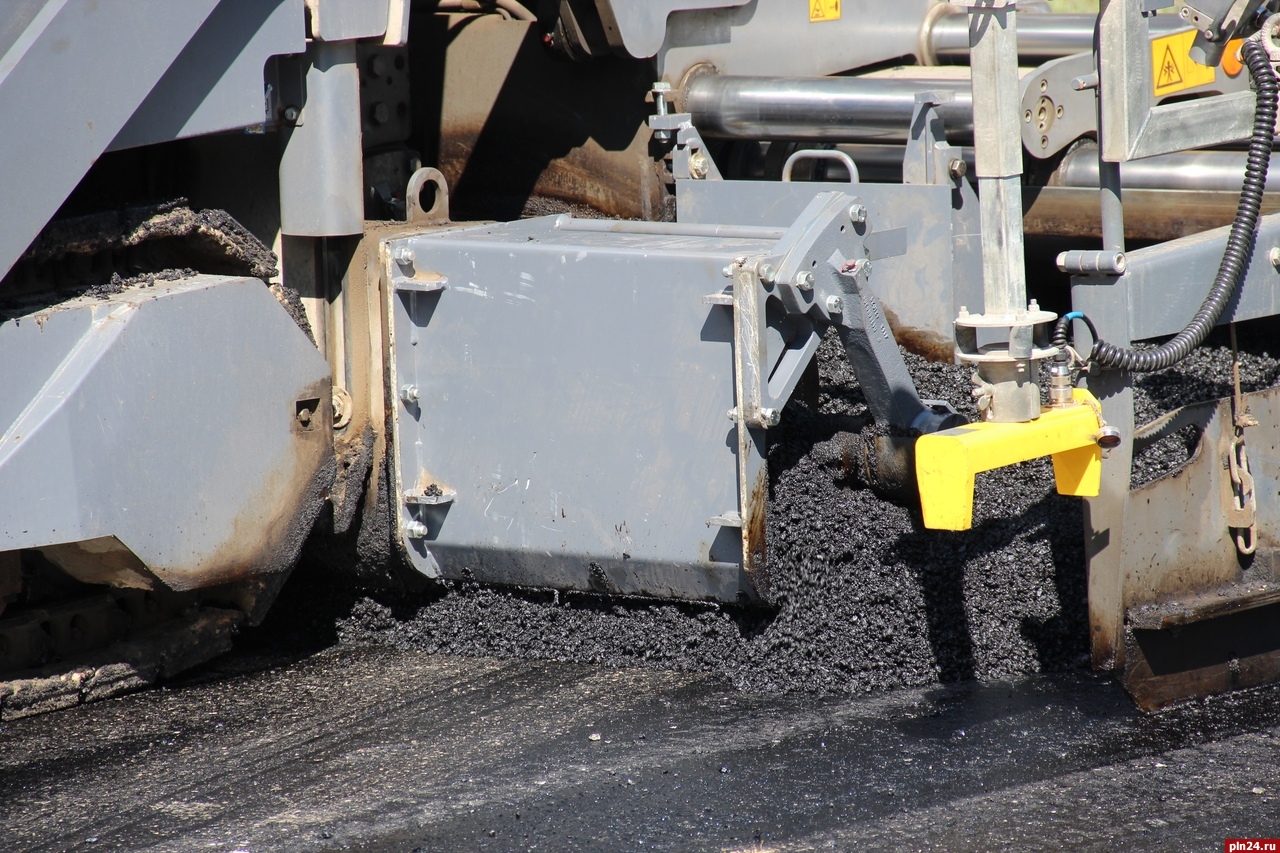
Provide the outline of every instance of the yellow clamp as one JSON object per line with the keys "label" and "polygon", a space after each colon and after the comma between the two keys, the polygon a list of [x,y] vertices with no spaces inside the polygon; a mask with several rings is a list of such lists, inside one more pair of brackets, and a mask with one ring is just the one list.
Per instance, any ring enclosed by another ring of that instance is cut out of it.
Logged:
{"label": "yellow clamp", "polygon": [[1085,497],[1098,496],[1101,478],[1101,450],[1095,438],[1102,424],[1098,402],[1087,390],[1073,388],[1074,407],[1044,408],[1038,420],[1024,423],[977,423],[921,436],[915,446],[917,484],[926,529],[965,530],[972,527],[975,474],[1051,454],[1058,493]]}

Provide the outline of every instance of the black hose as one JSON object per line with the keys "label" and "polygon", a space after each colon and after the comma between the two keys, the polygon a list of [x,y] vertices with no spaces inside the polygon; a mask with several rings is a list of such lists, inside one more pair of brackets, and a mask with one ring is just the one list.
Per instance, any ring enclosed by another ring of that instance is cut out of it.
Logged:
{"label": "black hose", "polygon": [[[1180,361],[1201,344],[1216,324],[1237,286],[1252,253],[1274,137],[1280,87],[1265,50],[1256,41],[1244,41],[1241,52],[1257,90],[1253,132],[1250,140],[1246,170],[1237,210],[1216,279],[1204,301],[1189,324],[1171,339],[1156,347],[1139,350],[1117,346],[1098,339],[1090,323],[1090,330],[1094,338],[1090,359],[1102,366],[1137,372],[1149,372],[1164,369]],[[1065,344],[1066,316],[1055,327],[1054,341]]]}

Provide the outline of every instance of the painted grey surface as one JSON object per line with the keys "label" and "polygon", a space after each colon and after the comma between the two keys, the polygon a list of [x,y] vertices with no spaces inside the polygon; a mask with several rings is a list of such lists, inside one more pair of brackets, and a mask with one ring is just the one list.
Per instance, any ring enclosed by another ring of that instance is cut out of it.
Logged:
{"label": "painted grey surface", "polygon": [[659,76],[675,83],[691,66],[707,62],[724,74],[793,75],[826,75],[918,53],[919,32],[926,11],[934,0],[903,0],[889,5],[881,0],[842,0],[840,19],[810,23],[807,3],[787,3],[753,0],[742,6],[677,12],[668,19],[665,40],[657,56]]}
{"label": "painted grey surface", "polygon": [[104,151],[217,5],[217,0],[137,0],[127,3],[106,3],[95,0],[50,0],[38,11],[0,59],[0,116],[5,116],[5,131],[0,137],[0,183],[6,190],[0,209],[0,271],[7,271],[42,229],[97,158]]}
{"label": "painted grey surface", "polygon": [[314,38],[327,41],[350,40],[368,38],[379,38],[385,35],[389,21],[389,0],[308,0],[307,5],[310,11],[311,31]]}
{"label": "painted grey surface", "polygon": [[305,50],[305,14],[302,0],[222,0],[110,144],[109,151],[262,124],[270,119],[264,105],[264,66],[269,56],[299,53]]}
{"label": "painted grey surface", "polygon": [[[1230,227],[1219,228],[1126,253],[1127,265],[1125,275],[1113,281],[1115,285],[1127,288],[1127,309],[1132,340],[1140,340],[1177,333],[1186,326],[1202,302],[1215,278]],[[1270,248],[1280,246],[1280,214],[1270,214],[1261,219],[1252,259],[1233,298],[1224,311],[1219,324],[1241,321],[1280,313],[1280,272],[1267,258]],[[1114,286],[1100,281],[1100,287]]]}
{"label": "painted grey surface", "polygon": [[608,35],[611,41],[619,41],[634,58],[646,58],[654,56],[662,48],[669,18],[673,12],[692,10],[721,10],[744,5],[749,0],[606,0],[597,4]]}
{"label": "painted grey surface", "polygon": [[[904,252],[893,256],[873,257],[874,268],[868,281],[896,329],[921,333],[930,348],[950,349],[954,319],[960,306],[981,305],[981,260],[977,204],[967,183],[960,189],[943,186],[877,184],[859,184],[855,191],[868,208],[874,230],[903,230]],[[795,183],[740,181],[678,181],[677,186],[678,215],[682,223],[714,223],[789,226],[819,191],[850,191],[849,184],[809,182]]]}
{"label": "painted grey surface", "polygon": [[764,254],[773,246],[772,239],[557,230],[555,224],[570,217],[546,218],[411,238],[414,278],[447,277],[445,290],[402,290],[392,295],[395,388],[416,385],[418,404],[397,403],[396,460],[401,490],[420,491],[434,484],[457,495],[451,504],[402,510],[402,524],[417,518],[430,529],[426,539],[408,539],[408,556],[421,571],[488,581],[731,600],[742,590],[740,530],[708,525],[708,520],[739,508],[735,429],[726,412],[735,405],[732,313],[701,298],[727,287],[721,270],[736,256]]}
{"label": "painted grey surface", "polygon": [[[260,280],[200,276],[101,298],[83,296],[55,306],[5,317],[0,323],[0,384],[5,388],[0,417],[0,551],[116,537],[158,578],[177,590],[287,567],[256,564],[255,559],[293,533],[294,513],[331,457],[328,405],[329,373],[327,364]],[[322,405],[308,429],[296,420],[296,401],[316,398]]]}
{"label": "painted grey surface", "polygon": [[1105,5],[1099,15],[1100,84],[1099,88],[1103,158],[1110,162],[1121,162],[1176,151],[1206,147],[1248,139],[1252,125],[1255,99],[1251,91],[1236,92],[1211,98],[1155,105],[1147,19],[1143,18],[1136,3],[1116,2]]}
{"label": "painted grey surface", "polygon": [[364,226],[363,161],[358,69],[354,42],[314,42],[309,47],[304,67],[306,100],[296,126],[283,128],[284,146],[279,165],[281,225],[282,233],[295,236],[339,236],[361,234]]}

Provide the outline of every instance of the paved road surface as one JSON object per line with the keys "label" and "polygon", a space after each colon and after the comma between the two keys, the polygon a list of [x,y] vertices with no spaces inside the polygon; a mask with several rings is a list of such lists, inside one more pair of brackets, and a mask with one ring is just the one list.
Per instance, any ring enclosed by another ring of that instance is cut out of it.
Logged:
{"label": "paved road surface", "polygon": [[9,850],[571,850],[1221,850],[1224,836],[1280,834],[1280,689],[1200,703],[1153,718],[1140,717],[1109,679],[1076,675],[1009,684],[899,692],[843,701],[738,694],[711,677],[547,663],[427,656],[384,648],[339,646],[285,660],[238,652],[165,689],[3,725],[0,736],[0,849]]}

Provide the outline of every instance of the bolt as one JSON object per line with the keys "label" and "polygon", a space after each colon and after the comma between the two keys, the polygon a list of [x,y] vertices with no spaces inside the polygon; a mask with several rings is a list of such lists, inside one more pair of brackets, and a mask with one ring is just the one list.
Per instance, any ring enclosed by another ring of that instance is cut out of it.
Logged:
{"label": "bolt", "polygon": [[1028,312],[1034,313],[1040,310],[1037,300],[1033,299],[1028,302]]}
{"label": "bolt", "polygon": [[798,273],[795,277],[794,283],[797,288],[803,291],[807,291],[811,290],[814,284],[814,276],[808,271]]}
{"label": "bolt", "polygon": [[400,399],[407,405],[417,403],[419,399],[419,390],[415,384],[404,384],[400,390]]}
{"label": "bolt", "polygon": [[830,295],[826,301],[826,306],[828,314],[843,314],[843,301],[841,296],[837,295]]}
{"label": "bolt", "polygon": [[867,217],[867,210],[866,206],[860,203],[855,203],[850,206],[848,213],[849,217],[854,224],[861,224],[865,222]]}
{"label": "bolt", "polygon": [[705,179],[709,172],[710,162],[706,155],[701,151],[695,151],[690,155],[689,162],[689,170],[691,178],[699,180]]}
{"label": "bolt", "polygon": [[760,266],[758,272],[759,277],[762,282],[768,284],[774,283],[776,280],[777,271],[771,264],[765,263]]}
{"label": "bolt", "polygon": [[372,107],[370,111],[370,119],[373,124],[378,125],[384,125],[389,121],[390,115],[389,109],[385,103],[381,102],[377,102]]}
{"label": "bolt", "polygon": [[762,408],[760,411],[761,422],[770,427],[779,425],[781,417],[781,410],[774,408]]}
{"label": "bolt", "polygon": [[295,122],[298,118],[300,114],[300,111],[298,107],[293,105],[287,105],[283,111],[283,116],[286,121],[291,122]]}
{"label": "bolt", "polygon": [[966,306],[962,305],[959,309],[959,317],[969,317],[969,312]]}
{"label": "bolt", "polygon": [[308,408],[304,407],[297,411],[296,418],[303,426],[307,426],[311,422],[312,416],[312,411]]}
{"label": "bolt", "polygon": [[949,163],[949,174],[954,179],[959,179],[964,177],[967,173],[967,162],[960,158],[952,158]]}
{"label": "bolt", "polygon": [[731,278],[733,275],[733,265],[727,265],[722,268],[722,276],[726,278]]}
{"label": "bolt", "polygon": [[[660,82],[654,82],[652,90],[655,109],[655,115],[664,116],[668,114],[668,108],[666,97],[671,88],[670,83]],[[660,142],[668,142],[672,136],[670,130],[663,129],[653,131],[653,138]]]}
{"label": "bolt", "polygon": [[1269,252],[1268,256],[1272,266],[1280,269],[1280,247],[1273,247]]}
{"label": "bolt", "polygon": [[416,520],[412,520],[405,523],[404,529],[407,537],[413,539],[420,539],[425,538],[428,532],[427,526],[421,522]]}
{"label": "bolt", "polygon": [[733,421],[737,422],[739,419],[739,407],[734,407],[729,409],[726,413],[728,418]]}
{"label": "bolt", "polygon": [[410,265],[414,263],[416,255],[413,249],[410,246],[402,245],[395,248],[393,252],[393,257],[396,262],[402,265]]}

